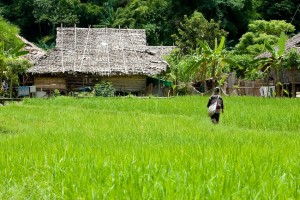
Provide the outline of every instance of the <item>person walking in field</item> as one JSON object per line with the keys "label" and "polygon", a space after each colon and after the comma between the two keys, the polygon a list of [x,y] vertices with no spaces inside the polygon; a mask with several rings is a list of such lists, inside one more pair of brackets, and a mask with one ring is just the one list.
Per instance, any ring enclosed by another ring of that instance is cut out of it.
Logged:
{"label": "person walking in field", "polygon": [[218,87],[217,86],[214,90],[214,94],[211,96],[210,97],[208,102],[207,107],[209,107],[217,101],[217,104],[216,109],[213,115],[209,117],[211,117],[211,119],[212,123],[217,124],[219,123],[220,113],[221,109],[223,114],[224,112],[224,105],[222,97],[219,95],[220,91],[220,88]]}

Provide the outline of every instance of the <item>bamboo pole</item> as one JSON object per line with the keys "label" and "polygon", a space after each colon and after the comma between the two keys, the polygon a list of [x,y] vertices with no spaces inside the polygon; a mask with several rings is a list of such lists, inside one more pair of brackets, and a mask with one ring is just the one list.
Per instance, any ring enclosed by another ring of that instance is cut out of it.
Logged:
{"label": "bamboo pole", "polygon": [[120,32],[120,27],[119,25],[120,40],[119,40],[121,48],[122,53],[123,65],[124,69],[124,73],[127,73],[128,71],[128,70],[125,59],[124,47],[124,43],[122,35]]}
{"label": "bamboo pole", "polygon": [[76,61],[78,56],[77,55],[77,35],[76,24],[74,24],[74,52],[73,56],[74,54],[73,59],[73,70],[75,73],[75,61]]}
{"label": "bamboo pole", "polygon": [[62,43],[61,41],[62,45],[61,54],[61,59],[62,71],[64,72],[65,71],[64,68],[64,54],[63,56],[64,49],[63,44],[64,46],[63,39],[64,39],[63,36],[63,26],[61,22],[61,33]]}
{"label": "bamboo pole", "polygon": [[80,69],[80,71],[82,71],[83,61],[85,57],[85,53],[88,45],[90,30],[90,25],[88,28],[88,32],[86,38],[85,46],[81,60]]}

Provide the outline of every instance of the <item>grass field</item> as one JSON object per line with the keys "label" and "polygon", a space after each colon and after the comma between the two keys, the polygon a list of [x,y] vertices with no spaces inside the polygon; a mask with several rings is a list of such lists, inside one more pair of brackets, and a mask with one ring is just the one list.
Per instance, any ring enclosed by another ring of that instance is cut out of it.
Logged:
{"label": "grass field", "polygon": [[146,99],[136,98],[72,98],[62,97],[46,99],[26,99],[22,102],[0,107],[0,199],[200,199],[300,199],[300,99],[277,99],[249,97],[224,97],[226,111],[221,116],[219,125],[213,125],[207,115],[206,110],[207,97],[189,96],[164,99],[150,98]]}

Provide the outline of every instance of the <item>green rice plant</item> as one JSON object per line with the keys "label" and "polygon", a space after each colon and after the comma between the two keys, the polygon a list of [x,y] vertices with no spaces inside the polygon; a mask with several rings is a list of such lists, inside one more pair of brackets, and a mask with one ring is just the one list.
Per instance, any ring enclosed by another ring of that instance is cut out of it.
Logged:
{"label": "green rice plant", "polygon": [[161,99],[157,98],[73,98],[60,96],[55,98],[43,99],[26,99],[22,102],[0,107],[0,199],[299,199],[300,165],[299,104],[298,99],[281,99],[246,97],[224,97],[225,111],[221,116],[219,125],[213,125],[207,115],[207,97],[191,96]]}

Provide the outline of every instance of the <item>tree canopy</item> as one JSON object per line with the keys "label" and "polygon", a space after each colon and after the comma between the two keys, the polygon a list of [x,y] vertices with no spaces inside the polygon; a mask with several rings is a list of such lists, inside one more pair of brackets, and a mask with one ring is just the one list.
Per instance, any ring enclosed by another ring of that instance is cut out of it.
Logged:
{"label": "tree canopy", "polygon": [[238,41],[241,36],[247,32],[249,23],[256,19],[268,20],[283,20],[295,26],[296,32],[300,31],[300,4],[298,0],[206,0],[147,0],[103,0],[99,1],[93,0],[16,0],[12,1],[0,1],[0,14],[7,20],[21,28],[21,35],[32,41],[37,41],[43,37],[55,34],[54,28],[62,23],[66,26],[73,26],[75,22],[79,27],[87,27],[101,24],[113,27],[132,28],[145,28],[147,33],[147,38],[150,45],[164,44],[165,45],[171,45],[175,42],[171,39],[171,35],[177,34],[186,15],[189,19],[195,11],[201,13],[208,22],[214,21],[219,24],[220,28],[228,32],[227,40],[228,46],[234,46]]}
{"label": "tree canopy", "polygon": [[282,20],[273,20],[269,21],[263,20],[255,20],[249,24],[249,28],[247,32],[239,39],[239,42],[231,52],[233,59],[243,67],[242,69],[234,67],[231,69],[236,71],[238,76],[243,78],[254,79],[258,78],[261,74],[257,72],[257,63],[254,62],[256,56],[266,51],[265,44],[265,40],[271,45],[277,44],[279,40],[281,33],[284,32],[288,35],[293,33],[295,30],[295,26]]}
{"label": "tree canopy", "polygon": [[23,42],[15,36],[18,34],[19,34],[19,28],[16,26],[11,24],[5,20],[0,16],[0,41],[1,43],[2,41],[4,50],[9,50],[10,48],[14,48],[21,44]]}
{"label": "tree canopy", "polygon": [[182,53],[182,54],[186,54],[194,52],[198,47],[200,47],[199,43],[197,43],[197,39],[204,41],[206,41],[210,46],[214,45],[215,38],[219,39],[223,36],[224,36],[228,35],[226,31],[220,28],[220,23],[216,22],[213,21],[215,20],[207,21],[205,18],[202,14],[196,11],[195,11],[191,17],[184,16],[184,20],[180,23],[180,27],[177,34],[172,35],[175,41],[176,46],[181,49]]}

